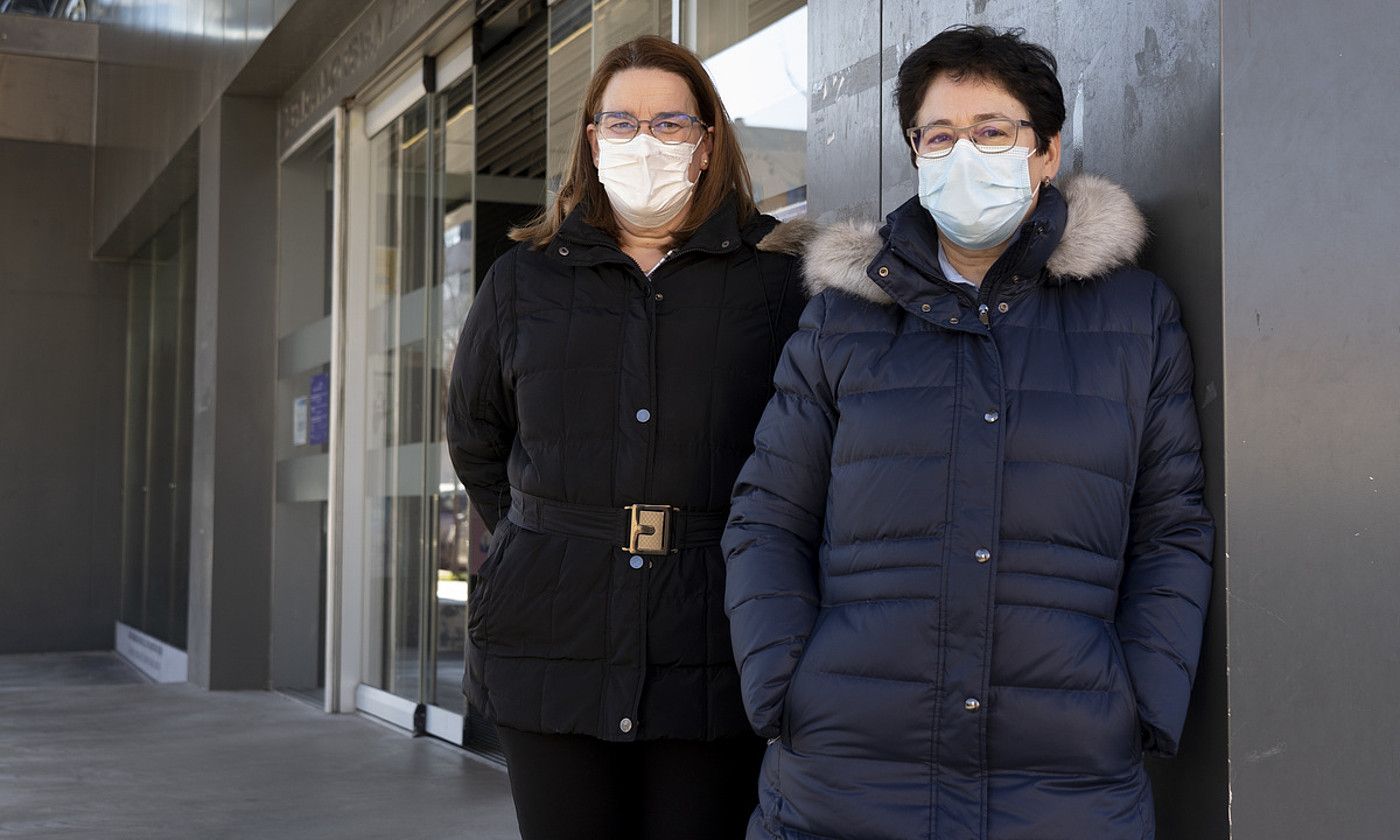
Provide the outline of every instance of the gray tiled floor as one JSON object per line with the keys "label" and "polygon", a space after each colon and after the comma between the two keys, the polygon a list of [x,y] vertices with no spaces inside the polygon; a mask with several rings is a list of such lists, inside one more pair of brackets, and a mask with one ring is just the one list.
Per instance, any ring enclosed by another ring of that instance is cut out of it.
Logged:
{"label": "gray tiled floor", "polygon": [[356,716],[324,715],[298,701],[269,692],[206,692],[189,685],[152,685],[111,654],[0,656],[0,837],[95,838],[102,840],[183,840],[213,838],[395,838],[471,838],[477,840],[518,837],[504,772],[452,746],[427,738],[414,738]]}

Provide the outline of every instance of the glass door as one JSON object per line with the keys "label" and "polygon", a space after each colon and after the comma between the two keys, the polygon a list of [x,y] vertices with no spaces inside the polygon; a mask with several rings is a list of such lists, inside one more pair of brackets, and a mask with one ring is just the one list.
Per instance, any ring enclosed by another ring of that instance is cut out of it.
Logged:
{"label": "glass door", "polygon": [[[122,591],[119,623],[173,649],[184,650],[187,640],[190,499],[189,480],[192,441],[193,371],[195,310],[196,204],[191,200],[135,255],[128,268],[127,377],[122,528]],[[158,673],[162,665],[143,661]]]}
{"label": "glass door", "polygon": [[473,299],[476,282],[474,72],[467,68],[451,85],[415,100],[367,140],[372,187],[369,227],[370,257],[365,326],[364,605],[362,648],[360,707],[423,732],[462,744],[467,726],[461,685],[464,669],[468,573],[483,555],[487,536],[451,466],[445,442],[444,420],[447,390],[459,332]]}
{"label": "glass door", "polygon": [[337,160],[335,122],[331,121],[283,160],[279,179],[277,429],[275,437],[276,485],[273,533],[270,669],[272,687],[326,708],[326,663],[330,535],[329,530],[332,381],[340,372],[332,371],[335,245],[335,213]]}
{"label": "glass door", "polygon": [[465,706],[461,685],[465,664],[467,577],[483,560],[488,531],[473,510],[451,464],[445,440],[446,395],[460,331],[475,294],[475,115],[473,81],[471,73],[437,98],[434,137],[440,165],[437,170],[437,227],[438,267],[433,296],[433,363],[431,480],[435,483],[434,525],[431,545],[433,588],[433,684],[428,696],[432,705],[464,716]]}
{"label": "glass door", "polygon": [[429,648],[426,644],[427,524],[432,493],[426,485],[428,348],[428,292],[431,257],[429,217],[433,210],[429,126],[432,102],[425,96],[370,139],[374,184],[367,354],[367,434],[365,512],[368,607],[363,683],[415,704],[422,700]]}

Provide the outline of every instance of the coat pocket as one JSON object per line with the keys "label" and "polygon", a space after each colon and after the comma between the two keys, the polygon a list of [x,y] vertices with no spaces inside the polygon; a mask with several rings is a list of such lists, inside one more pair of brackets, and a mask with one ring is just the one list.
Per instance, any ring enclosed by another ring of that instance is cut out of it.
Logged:
{"label": "coat pocket", "polygon": [[477,573],[469,576],[469,584],[467,614],[467,630],[469,638],[474,642],[480,643],[490,638],[490,616],[492,600],[492,582],[500,565],[500,560],[520,528],[508,519],[502,519],[490,537],[486,557]]}
{"label": "coat pocket", "polygon": [[1137,699],[1121,642],[1115,626],[1112,622],[1105,622],[1105,628],[1110,640],[1117,680],[1120,687],[1120,692],[1131,713],[1129,717],[1132,723],[1128,736],[1130,749],[1135,760],[1142,757],[1143,745]]}
{"label": "coat pocket", "polygon": [[792,734],[793,728],[792,711],[795,699],[799,697],[798,687],[800,678],[803,673],[804,664],[808,664],[808,655],[816,641],[828,613],[826,609],[822,609],[815,620],[813,628],[806,641],[794,667],[785,689],[780,719],[780,734],[779,739],[782,745],[790,749],[792,748]]}

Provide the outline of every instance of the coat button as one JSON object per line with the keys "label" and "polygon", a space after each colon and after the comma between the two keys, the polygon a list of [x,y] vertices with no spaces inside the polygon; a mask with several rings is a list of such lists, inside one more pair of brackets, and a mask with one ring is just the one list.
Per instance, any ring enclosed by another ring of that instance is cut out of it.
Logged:
{"label": "coat button", "polygon": [[990,551],[984,548],[982,548],[975,551],[974,556],[977,562],[983,564],[987,563],[991,560],[991,555]]}
{"label": "coat button", "polygon": [[1005,302],[1003,302],[998,305],[998,311],[1003,314],[1009,312],[1009,305]]}
{"label": "coat button", "polygon": [[922,304],[920,309],[924,312],[928,312],[931,311],[931,305],[927,304]]}
{"label": "coat button", "polygon": [[885,266],[881,266],[878,270],[879,277],[888,277],[890,273],[889,269]]}
{"label": "coat button", "polygon": [[964,701],[964,709],[971,712],[979,711],[981,704],[976,698],[969,698]]}
{"label": "coat button", "polygon": [[721,248],[728,248],[730,245],[730,241],[728,240],[724,240],[721,244]]}
{"label": "coat button", "polygon": [[629,718],[624,717],[619,724],[620,731],[624,733],[630,733],[633,727],[633,721]]}
{"label": "coat button", "polygon": [[656,301],[661,301],[664,299],[664,295],[661,293],[656,293],[654,297]]}
{"label": "coat button", "polygon": [[630,559],[629,563],[632,569],[637,570],[643,569],[644,561],[641,556],[633,555]]}
{"label": "coat button", "polygon": [[561,246],[558,250],[559,255],[564,256],[568,256],[570,252],[567,247]]}
{"label": "coat button", "polygon": [[955,316],[948,319],[948,323],[951,325],[957,325],[959,322],[959,318]]}
{"label": "coat button", "polygon": [[636,412],[636,420],[641,423],[645,423],[649,421],[651,417],[650,411],[646,409],[641,409]]}
{"label": "coat button", "polygon": [[990,424],[998,421],[1000,417],[998,410],[989,410],[984,415],[984,421]]}

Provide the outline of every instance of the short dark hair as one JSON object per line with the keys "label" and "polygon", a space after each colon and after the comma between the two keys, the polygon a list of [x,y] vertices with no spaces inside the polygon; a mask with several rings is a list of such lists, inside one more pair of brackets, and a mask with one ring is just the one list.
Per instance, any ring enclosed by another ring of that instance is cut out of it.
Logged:
{"label": "short dark hair", "polygon": [[1024,30],[1015,29],[999,32],[987,26],[959,25],[946,29],[909,55],[900,66],[895,95],[901,129],[913,127],[918,111],[931,84],[943,73],[955,80],[970,78],[994,83],[1002,87],[1026,107],[1037,138],[1037,152],[1046,152],[1052,137],[1060,133],[1066,117],[1063,90],[1057,78],[1058,64],[1052,52],[1043,46],[1023,40]]}

